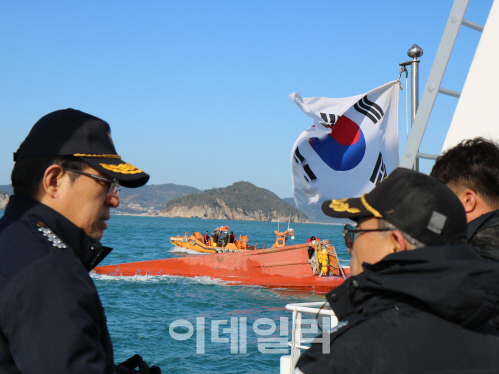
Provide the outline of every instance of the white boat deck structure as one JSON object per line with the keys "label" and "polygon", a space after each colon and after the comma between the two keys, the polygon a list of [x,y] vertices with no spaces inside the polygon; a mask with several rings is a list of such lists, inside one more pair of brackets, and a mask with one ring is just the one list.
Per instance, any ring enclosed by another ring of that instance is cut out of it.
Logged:
{"label": "white boat deck structure", "polygon": [[[318,334],[318,328],[319,316],[322,316],[322,327],[326,332],[338,325],[338,320],[328,303],[326,301],[322,302],[295,303],[285,305],[287,309],[293,312],[292,323],[292,340],[289,344],[291,347],[291,355],[281,356],[280,367],[280,374],[288,374],[292,373],[299,357],[302,349],[308,349],[311,343]],[[310,325],[310,328],[304,329],[303,324]],[[305,337],[304,334],[310,334],[312,337]],[[304,319],[304,313],[306,317]]]}

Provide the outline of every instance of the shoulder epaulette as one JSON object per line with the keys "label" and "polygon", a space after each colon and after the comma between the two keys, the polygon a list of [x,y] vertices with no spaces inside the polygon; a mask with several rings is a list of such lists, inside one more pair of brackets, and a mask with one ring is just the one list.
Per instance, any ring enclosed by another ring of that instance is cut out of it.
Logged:
{"label": "shoulder epaulette", "polygon": [[38,230],[39,231],[46,237],[48,241],[53,243],[53,246],[59,248],[64,249],[62,248],[67,248],[67,246],[57,235],[53,233],[51,229],[47,228],[43,222],[37,222]]}

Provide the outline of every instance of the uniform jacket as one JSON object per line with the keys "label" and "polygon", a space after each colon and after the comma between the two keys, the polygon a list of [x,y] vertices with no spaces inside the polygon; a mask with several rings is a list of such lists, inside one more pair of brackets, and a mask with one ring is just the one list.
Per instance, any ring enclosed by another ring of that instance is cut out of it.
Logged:
{"label": "uniform jacket", "polygon": [[499,261],[499,210],[495,210],[479,217],[469,223],[467,233],[468,244],[472,247],[484,258],[495,261]]}
{"label": "uniform jacket", "polygon": [[[330,292],[326,297],[340,321],[337,329],[328,336],[325,344],[316,343],[300,357],[297,366],[303,373],[492,373],[499,372],[499,332],[485,322],[499,312],[499,264],[484,260],[471,249],[463,245],[437,246],[396,253],[373,265],[364,264],[364,272],[347,280],[344,284]],[[330,354],[323,353],[323,347],[330,348]]]}
{"label": "uniform jacket", "polygon": [[64,217],[50,208],[33,200],[13,195],[0,222],[0,373],[49,373],[53,374],[74,373],[114,373],[112,345],[107,327],[104,311],[94,284],[88,273],[94,267],[110,252],[111,248],[104,247]]}

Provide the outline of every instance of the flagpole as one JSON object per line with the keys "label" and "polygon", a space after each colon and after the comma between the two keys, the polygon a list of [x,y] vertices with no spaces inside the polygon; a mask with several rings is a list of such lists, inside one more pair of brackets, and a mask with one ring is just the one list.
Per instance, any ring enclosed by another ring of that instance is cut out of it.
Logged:
{"label": "flagpole", "polygon": [[[411,129],[414,122],[419,104],[419,62],[418,57],[421,57],[423,55],[423,51],[416,43],[408,50],[407,55],[413,60],[398,64],[405,67],[405,66],[410,65],[411,67]],[[414,168],[415,170],[419,170],[419,160],[417,156],[415,159]]]}

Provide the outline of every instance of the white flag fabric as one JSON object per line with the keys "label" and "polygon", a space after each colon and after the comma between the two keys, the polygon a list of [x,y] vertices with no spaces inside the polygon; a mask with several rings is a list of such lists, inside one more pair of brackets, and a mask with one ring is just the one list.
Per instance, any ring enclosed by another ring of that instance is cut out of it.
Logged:
{"label": "white flag fabric", "polygon": [[393,81],[361,95],[347,98],[303,98],[296,93],[289,95],[305,114],[314,119],[314,124],[300,135],[293,147],[291,157],[294,200],[297,205],[316,204],[328,199],[337,199],[349,197],[359,197],[369,191],[399,165],[398,146],[398,100],[399,88],[398,81]]}

